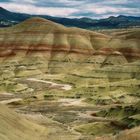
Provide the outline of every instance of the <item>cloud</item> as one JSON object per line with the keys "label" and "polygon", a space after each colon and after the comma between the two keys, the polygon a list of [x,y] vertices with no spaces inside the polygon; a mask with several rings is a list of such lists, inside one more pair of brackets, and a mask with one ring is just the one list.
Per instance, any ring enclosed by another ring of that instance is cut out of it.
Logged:
{"label": "cloud", "polygon": [[93,0],[48,0],[21,0],[19,4],[19,0],[0,0],[0,5],[9,10],[17,12],[22,12],[32,14],[39,14],[56,16],[67,17],[84,17],[84,16],[92,18],[101,18],[109,16],[124,15],[136,16],[140,16],[140,1],[138,0]]}
{"label": "cloud", "polygon": [[38,7],[33,5],[27,4],[29,5],[25,4],[21,4],[9,3],[1,3],[1,6],[8,9],[8,10],[16,12],[25,13],[33,14],[38,15],[44,15],[59,16],[66,17],[73,13],[77,11],[77,9],[71,8],[64,8],[50,7],[44,8],[46,7]]}

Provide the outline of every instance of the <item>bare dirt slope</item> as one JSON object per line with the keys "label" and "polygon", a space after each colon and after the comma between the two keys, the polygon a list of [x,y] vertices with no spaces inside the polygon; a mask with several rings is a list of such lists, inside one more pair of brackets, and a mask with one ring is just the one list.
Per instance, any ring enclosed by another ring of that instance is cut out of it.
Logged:
{"label": "bare dirt slope", "polygon": [[45,140],[45,135],[47,135],[47,131],[44,127],[34,123],[22,117],[18,114],[13,111],[2,105],[0,105],[0,139],[3,140],[20,140],[18,139],[27,140],[33,140],[31,139],[38,140]]}

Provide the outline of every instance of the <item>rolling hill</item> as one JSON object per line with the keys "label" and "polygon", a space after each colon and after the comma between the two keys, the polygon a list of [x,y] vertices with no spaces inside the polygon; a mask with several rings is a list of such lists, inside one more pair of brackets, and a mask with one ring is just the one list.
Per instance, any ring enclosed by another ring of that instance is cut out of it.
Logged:
{"label": "rolling hill", "polygon": [[[8,55],[16,55],[16,50],[18,51],[22,50],[27,54],[34,51],[42,52],[45,51],[49,52],[52,56],[56,51],[67,53],[67,54],[74,53],[88,54],[89,55],[93,54],[95,49],[102,48],[108,42],[109,38],[108,36],[98,33],[77,28],[68,28],[64,26],[42,18],[31,18],[21,23],[9,28],[0,29],[1,35],[0,45],[1,47],[1,57],[3,54]],[[96,44],[93,42],[96,41]]]}
{"label": "rolling hill", "polygon": [[[116,36],[112,36],[106,35],[92,31],[90,31],[78,28],[69,28],[59,24],[42,18],[34,17],[14,26],[7,28],[1,28],[0,31],[0,38],[1,36],[0,45],[0,50],[1,48],[0,56],[12,56],[10,55],[16,56],[17,53],[22,51],[24,55],[31,54],[29,53],[35,52],[39,53],[40,51],[42,54],[47,51],[49,59],[56,59],[54,58],[58,56],[59,53],[63,54],[59,57],[64,60],[69,59],[73,60],[79,55],[81,55],[83,59],[94,56],[97,54],[100,55],[106,55],[113,54],[117,51],[121,53],[130,60],[130,57],[140,57],[139,38],[139,34],[140,30],[134,31],[126,31],[121,33],[117,33]],[[120,54],[119,53],[115,53],[116,56]]]}

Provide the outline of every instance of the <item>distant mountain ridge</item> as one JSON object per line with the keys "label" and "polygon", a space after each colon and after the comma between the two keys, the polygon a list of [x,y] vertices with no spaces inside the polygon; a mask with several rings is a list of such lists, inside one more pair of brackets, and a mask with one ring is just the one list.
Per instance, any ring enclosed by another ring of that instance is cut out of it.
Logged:
{"label": "distant mountain ridge", "polygon": [[29,18],[38,16],[52,21],[58,23],[65,25],[65,26],[76,27],[87,29],[104,29],[109,28],[107,29],[114,28],[122,28],[135,27],[140,26],[140,17],[127,16],[121,15],[117,17],[112,16],[108,18],[98,20],[85,17],[81,18],[76,18],[70,19],[72,18],[53,17],[48,15],[32,15],[28,14],[20,13],[11,12],[1,7],[0,8],[0,27],[6,27],[11,26],[15,24],[17,24]]}

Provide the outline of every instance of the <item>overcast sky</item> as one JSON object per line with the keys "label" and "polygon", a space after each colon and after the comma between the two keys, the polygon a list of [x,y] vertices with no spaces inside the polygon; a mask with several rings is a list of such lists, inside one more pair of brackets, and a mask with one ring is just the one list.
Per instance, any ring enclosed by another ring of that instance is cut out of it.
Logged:
{"label": "overcast sky", "polygon": [[35,14],[39,14],[55,16],[64,17],[69,17],[73,18],[74,17],[78,18],[83,17],[88,17],[96,19],[97,18],[103,18],[111,16],[125,15],[136,16],[140,16],[140,0],[0,0],[0,6],[7,9],[11,11],[24,13]]}

